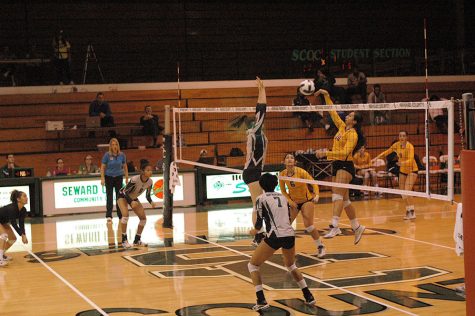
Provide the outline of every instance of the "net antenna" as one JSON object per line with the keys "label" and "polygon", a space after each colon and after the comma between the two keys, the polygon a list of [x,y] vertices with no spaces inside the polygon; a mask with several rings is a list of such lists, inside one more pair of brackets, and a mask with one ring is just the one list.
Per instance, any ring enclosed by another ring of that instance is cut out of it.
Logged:
{"label": "net antenna", "polygon": [[424,18],[424,45],[425,67],[425,91],[427,106],[425,112],[425,133],[426,143],[425,154],[427,163],[425,164],[426,170],[426,183],[429,185],[426,185],[426,193],[430,196],[430,161],[429,150],[430,140],[429,117],[429,110],[430,104],[429,100],[428,77],[428,63],[427,40],[427,27],[426,18]]}
{"label": "net antenna", "polygon": [[[175,115],[173,115],[174,127],[173,144],[174,142],[174,157],[175,161],[178,160],[178,154],[177,152],[179,148],[179,154],[180,160],[182,157],[182,148],[181,144],[184,142],[182,134],[182,131],[181,116],[179,111],[178,116],[178,136],[177,134],[175,121],[176,119]],[[180,77],[180,63],[178,60],[177,65],[177,88],[178,104],[178,108],[181,108],[181,98]]]}

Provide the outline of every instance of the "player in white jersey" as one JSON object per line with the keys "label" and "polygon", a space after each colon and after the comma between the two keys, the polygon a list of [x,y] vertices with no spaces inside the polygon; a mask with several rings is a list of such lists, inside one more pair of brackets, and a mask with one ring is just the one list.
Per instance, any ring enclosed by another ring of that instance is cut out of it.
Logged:
{"label": "player in white jersey", "polygon": [[315,300],[308,288],[305,280],[295,264],[295,233],[290,222],[290,207],[286,198],[281,194],[273,191],[278,183],[277,177],[268,173],[260,177],[259,183],[264,192],[256,199],[257,219],[251,234],[256,234],[262,227],[264,221],[266,224],[266,236],[256,249],[251,258],[248,267],[256,291],[257,303],[252,309],[257,311],[265,309],[269,307],[265,298],[263,290],[262,279],[259,270],[261,265],[279,249],[282,248],[283,261],[288,270],[301,289],[307,304],[311,305],[315,304]]}
{"label": "player in white jersey", "polygon": [[138,226],[136,235],[133,244],[135,246],[147,246],[147,244],[141,241],[141,233],[142,233],[146,223],[146,217],[144,209],[138,198],[143,192],[146,192],[146,197],[148,201],[154,209],[156,207],[156,203],[152,201],[150,194],[153,183],[152,179],[150,177],[152,176],[153,168],[149,162],[145,160],[146,161],[141,161],[141,167],[140,165],[141,174],[131,177],[129,182],[120,190],[118,199],[116,199],[122,213],[121,223],[122,233],[122,244],[123,248],[130,248],[131,246],[128,241],[127,234],[127,225],[129,218],[129,214],[128,205],[130,205],[132,209],[139,218],[140,220]]}

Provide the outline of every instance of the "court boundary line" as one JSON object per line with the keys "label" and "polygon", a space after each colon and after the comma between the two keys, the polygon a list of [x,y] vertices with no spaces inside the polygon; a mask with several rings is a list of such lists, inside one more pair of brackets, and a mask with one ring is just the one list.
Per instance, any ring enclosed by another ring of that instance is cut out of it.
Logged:
{"label": "court boundary line", "polygon": [[101,308],[97,305],[90,299],[68,281],[52,268],[48,265],[42,260],[34,253],[28,249],[27,249],[25,245],[22,244],[22,245],[30,255],[43,265],[47,270],[55,276],[66,285],[87,303],[96,310],[102,315],[104,316],[108,316],[110,314],[108,314]]}
{"label": "court boundary line", "polygon": [[[301,274],[310,279],[328,286],[333,289],[336,289],[353,295],[373,302],[379,304],[388,308],[396,310],[403,313],[407,315],[418,316],[418,315],[390,305],[362,295],[346,289],[335,286],[305,273]],[[252,256],[233,249],[229,247],[215,243],[210,241],[184,232],[184,234],[190,237],[207,242],[208,243],[221,247],[235,253],[239,253],[245,256],[250,258]],[[266,263],[273,266],[286,271],[288,270],[285,267],[278,264],[272,262],[266,261]]]}

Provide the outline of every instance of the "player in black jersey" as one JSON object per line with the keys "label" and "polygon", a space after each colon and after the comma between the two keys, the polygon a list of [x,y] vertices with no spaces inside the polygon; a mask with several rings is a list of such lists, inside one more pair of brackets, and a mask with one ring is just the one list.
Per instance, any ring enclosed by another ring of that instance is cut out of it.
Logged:
{"label": "player in black jersey", "polygon": [[28,240],[25,233],[24,222],[27,213],[24,205],[28,204],[28,199],[25,193],[17,190],[12,190],[10,197],[11,203],[0,208],[0,267],[7,265],[12,258],[4,253],[13,245],[16,240],[16,237],[11,227],[13,227],[17,233],[21,236],[23,244],[27,244]]}
{"label": "player in black jersey", "polygon": [[144,209],[138,198],[142,193],[146,191],[146,197],[148,201],[154,209],[156,207],[156,203],[152,201],[150,194],[153,183],[152,179],[150,177],[152,176],[153,168],[147,160],[141,161],[140,171],[142,172],[138,175],[131,177],[129,182],[120,190],[118,199],[117,200],[118,205],[122,214],[121,222],[122,234],[122,244],[123,248],[130,248],[131,246],[128,241],[127,234],[127,225],[129,218],[129,213],[128,206],[130,205],[132,209],[139,218],[140,219],[133,244],[135,246],[147,246],[147,244],[141,241],[141,233],[142,233],[146,223],[146,217]]}
{"label": "player in black jersey", "polygon": [[[248,124],[247,135],[246,156],[246,160],[242,176],[244,182],[248,185],[253,205],[252,219],[254,224],[256,220],[256,211],[255,207],[256,199],[262,192],[262,189],[259,184],[259,180],[264,167],[267,145],[268,141],[263,131],[263,126],[266,113],[266,93],[263,81],[258,77],[256,77],[256,82],[258,89],[258,98],[256,108],[255,118],[253,122],[251,120],[247,120],[247,116],[237,118],[233,124],[233,126],[238,127],[244,123]],[[263,232],[260,232],[255,235],[253,242],[252,241],[253,246],[257,246],[264,236]]]}
{"label": "player in black jersey", "polygon": [[256,201],[257,217],[254,228],[251,233],[255,234],[261,229],[264,220],[266,224],[266,236],[254,252],[249,262],[248,267],[256,291],[257,303],[252,309],[257,311],[265,309],[269,307],[264,295],[262,281],[259,270],[261,265],[279,249],[282,248],[283,261],[287,269],[302,290],[306,303],[310,305],[315,304],[315,300],[308,288],[305,280],[295,264],[295,233],[290,222],[290,207],[286,198],[281,194],[274,191],[278,181],[276,176],[266,173],[260,177],[259,184],[265,192],[258,196]]}

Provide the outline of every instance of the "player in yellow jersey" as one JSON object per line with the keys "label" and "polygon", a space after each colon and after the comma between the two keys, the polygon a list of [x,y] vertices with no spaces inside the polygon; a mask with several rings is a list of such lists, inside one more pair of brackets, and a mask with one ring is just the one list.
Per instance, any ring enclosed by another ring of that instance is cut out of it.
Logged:
{"label": "player in yellow jersey", "polygon": [[[399,188],[402,190],[412,191],[414,183],[417,179],[417,175],[418,169],[417,164],[414,158],[414,147],[411,143],[407,141],[408,136],[406,131],[400,131],[399,136],[399,141],[394,143],[390,148],[377,156],[373,161],[386,156],[393,152],[397,153],[398,160],[397,164],[400,168],[399,179]],[[404,219],[408,220],[416,218],[414,206],[412,198],[406,195],[401,195],[406,207],[406,215]]]}
{"label": "player in yellow jersey", "polygon": [[[279,184],[282,194],[286,197],[291,208],[291,223],[295,219],[299,211],[301,211],[301,213],[306,232],[310,234],[314,240],[317,248],[317,256],[320,258],[324,257],[326,253],[326,249],[321,239],[318,231],[314,224],[314,208],[319,198],[319,188],[317,184],[310,184],[286,180],[279,180]],[[286,168],[278,174],[282,177],[288,177],[301,179],[314,180],[306,170],[295,166],[295,157],[291,152],[285,156],[284,163]]]}
{"label": "player in yellow jersey", "polygon": [[[331,118],[338,129],[338,133],[334,136],[332,151],[322,150],[318,150],[316,154],[317,158],[326,158],[333,161],[332,166],[332,181],[338,183],[349,184],[355,175],[355,171],[353,163],[353,155],[364,143],[364,137],[361,131],[362,116],[358,113],[352,112],[346,116],[344,121],[339,117],[336,111],[332,110],[330,113]],[[356,217],[356,210],[351,204],[349,197],[349,188],[332,187],[333,214],[332,221],[329,232],[323,237],[328,238],[332,238],[342,233],[339,227],[339,219],[343,208],[350,220],[351,226],[355,235],[354,245],[359,242],[366,227],[361,225]],[[326,104],[332,105],[333,103],[328,92],[320,88],[314,95],[323,95]]]}
{"label": "player in yellow jersey", "polygon": [[[362,146],[358,151],[353,157],[354,165],[356,169],[356,175],[357,175],[363,178],[363,185],[368,186],[372,183],[373,186],[378,187],[377,174],[374,168],[372,168],[372,163],[370,154],[366,150],[366,146]],[[369,191],[364,191],[364,196],[369,195]],[[379,196],[379,192],[375,192],[378,194]]]}

